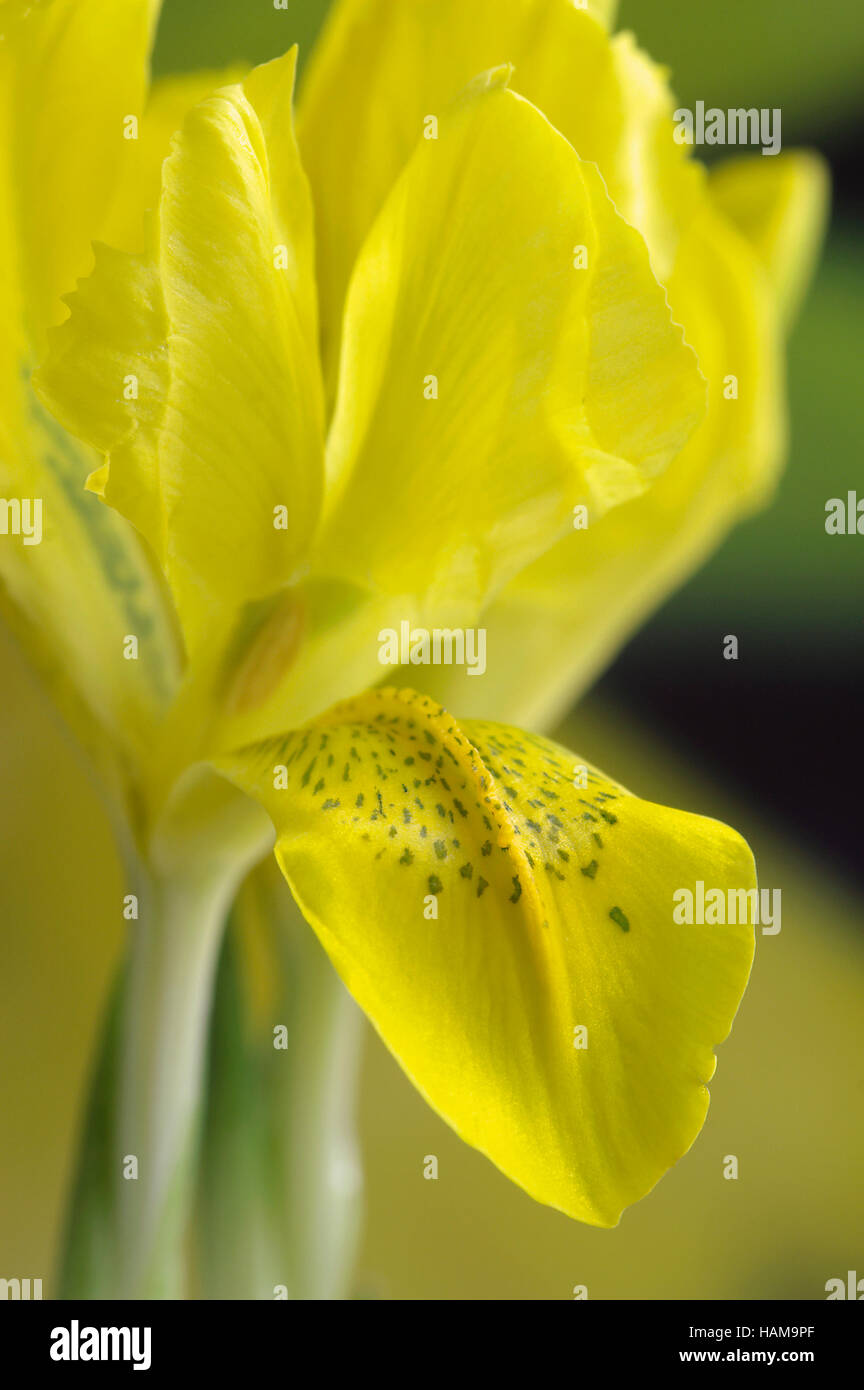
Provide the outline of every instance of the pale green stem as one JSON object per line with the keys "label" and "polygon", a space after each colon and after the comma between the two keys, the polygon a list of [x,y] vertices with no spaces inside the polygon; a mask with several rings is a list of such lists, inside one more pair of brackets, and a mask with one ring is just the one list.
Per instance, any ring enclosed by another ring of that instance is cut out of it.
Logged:
{"label": "pale green stem", "polygon": [[[65,1257],[62,1297],[177,1298],[189,1294],[186,1257],[197,1174],[205,1085],[211,1090],[201,1168],[198,1291],[206,1297],[273,1298],[284,1287],[289,1298],[330,1300],[349,1297],[360,1222],[361,1180],[354,1135],[354,1102],[361,1041],[361,1017],[293,901],[272,860],[253,876],[274,948],[274,969],[283,984],[264,1040],[244,1034],[242,1002],[229,952],[220,979],[228,988],[214,1018],[209,1077],[204,1077],[216,968],[225,922],[241,882],[272,840],[272,828],[260,810],[222,782],[189,782],[151,841],[147,864],[131,866],[129,888],[139,898],[123,978],[109,1019],[91,1104]],[[274,1048],[272,1028],[285,1025],[288,1048]]]}
{"label": "pale green stem", "polygon": [[[233,874],[216,882],[194,875],[182,880],[155,881],[143,898],[141,919],[134,929],[121,1034],[121,1056],[115,1153],[119,1247],[118,1297],[182,1297],[184,1219],[192,1176],[200,1102],[206,1032],[217,951],[237,876]],[[127,1176],[131,1162],[137,1161],[137,1178]]]}
{"label": "pale green stem", "polygon": [[138,897],[138,917],[132,924],[128,958],[104,1043],[93,1095],[67,1244],[62,1290],[65,1297],[176,1298],[185,1294],[185,1249],[194,1178],[206,1040],[216,958],[227,914],[240,882],[273,838],[262,812],[224,783],[199,779],[178,801],[151,842],[148,865],[135,864],[129,889]]}
{"label": "pale green stem", "polygon": [[[361,1042],[361,1016],[296,907],[273,862],[259,867],[242,892],[219,972],[211,1043],[207,1124],[202,1148],[198,1254],[198,1295],[208,1298],[342,1299],[351,1295],[361,1207],[361,1173],[354,1135],[355,1094]],[[241,941],[243,922],[255,919],[270,962],[270,980],[281,984],[265,1019],[258,1015],[254,1028],[247,1012]],[[280,1047],[274,1047],[273,1029],[280,1030]]]}
{"label": "pale green stem", "polygon": [[362,1018],[311,930],[302,921],[292,929],[290,945],[290,1001],[288,1053],[275,1073],[276,1114],[281,1127],[279,1145],[290,1271],[287,1282],[293,1297],[318,1300],[342,1299],[350,1295],[360,1225],[362,1184],[355,1134],[355,1101],[362,1035]]}

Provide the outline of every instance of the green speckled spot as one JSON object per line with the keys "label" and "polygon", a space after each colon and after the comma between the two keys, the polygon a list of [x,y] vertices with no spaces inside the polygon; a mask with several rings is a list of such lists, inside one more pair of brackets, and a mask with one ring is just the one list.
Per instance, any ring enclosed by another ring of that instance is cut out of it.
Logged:
{"label": "green speckled spot", "polygon": [[615,906],[610,912],[609,917],[625,932],[629,932],[630,928],[628,919],[620,907]]}

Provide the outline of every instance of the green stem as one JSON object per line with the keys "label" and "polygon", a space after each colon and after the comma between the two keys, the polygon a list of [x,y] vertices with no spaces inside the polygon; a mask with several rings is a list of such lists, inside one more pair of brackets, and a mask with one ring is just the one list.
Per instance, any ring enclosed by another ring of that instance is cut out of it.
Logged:
{"label": "green stem", "polygon": [[147,866],[137,865],[132,886],[139,903],[123,980],[104,1039],[73,1205],[62,1285],[65,1297],[176,1298],[185,1294],[185,1246],[194,1179],[206,1039],[216,959],[227,913],[239,883],[265,848],[273,832],[257,808],[215,778],[212,788],[199,781],[190,795],[184,794],[152,840]]}
{"label": "green stem", "polygon": [[[204,1044],[216,957],[233,884],[194,876],[187,881],[157,881],[143,901],[144,915],[133,936],[121,1038],[122,1058],[119,1074],[118,1118],[115,1139],[118,1233],[120,1242],[117,1297],[178,1298],[183,1292],[183,1224],[192,1174],[203,1069]],[[137,1161],[137,1177],[129,1178],[127,1169]]]}
{"label": "green stem", "polygon": [[[207,1125],[202,1149],[198,1252],[199,1295],[208,1298],[341,1299],[350,1296],[361,1211],[361,1178],[354,1134],[354,1114],[362,1018],[295,905],[272,860],[255,870],[239,896],[220,966],[211,1038]],[[269,987],[250,1013],[252,959]],[[288,1047],[274,1047],[274,1028],[285,1034]]]}
{"label": "green stem", "polygon": [[289,1050],[275,1070],[275,1112],[281,1122],[279,1145],[290,1276],[295,1297],[304,1299],[341,1299],[349,1296],[360,1226],[361,1172],[355,1138],[354,1115],[361,1040],[361,1016],[311,930],[302,920],[290,939]]}

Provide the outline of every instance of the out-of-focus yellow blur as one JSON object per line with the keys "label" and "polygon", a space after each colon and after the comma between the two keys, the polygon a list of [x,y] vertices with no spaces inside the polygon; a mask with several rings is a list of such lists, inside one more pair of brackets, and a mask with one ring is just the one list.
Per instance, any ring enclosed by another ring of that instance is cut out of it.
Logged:
{"label": "out-of-focus yellow blur", "polygon": [[[611,1232],[581,1226],[534,1203],[461,1142],[428,1110],[376,1038],[369,1040],[361,1100],[367,1191],[366,1234],[356,1290],[361,1297],[492,1299],[571,1298],[574,1286],[587,1285],[589,1298],[825,1298],[825,1280],[864,1267],[864,1191],[859,1180],[864,1156],[864,1056],[860,1041],[864,970],[863,907],[797,848],[779,843],[759,821],[757,808],[731,802],[619,716],[589,703],[567,729],[566,742],[644,796],[726,819],[749,835],[764,887],[782,889],[782,932],[758,938],[754,975],[731,1038],[720,1050],[707,1125],[691,1153]],[[99,1016],[122,945],[122,878],[96,796],[37,688],[6,638],[0,635],[3,699],[0,728],[0,1277],[42,1277],[50,1297],[65,1188]],[[424,1159],[438,1156],[438,1181],[424,1180]],[[726,1155],[738,1157],[739,1179],[723,1178]]]}
{"label": "out-of-focus yellow blur", "polygon": [[51,1278],[58,1240],[64,1194],[81,1112],[91,1054],[97,1043],[99,1018],[123,946],[122,880],[110,833],[96,793],[37,682],[0,625],[0,1031],[0,1278]]}

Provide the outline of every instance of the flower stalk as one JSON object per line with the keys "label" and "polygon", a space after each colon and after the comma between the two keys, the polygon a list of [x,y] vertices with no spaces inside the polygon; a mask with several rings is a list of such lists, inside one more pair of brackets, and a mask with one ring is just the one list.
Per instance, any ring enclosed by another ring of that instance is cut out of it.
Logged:
{"label": "flower stalk", "polygon": [[66,1297],[178,1298],[186,1292],[185,1248],[200,1126],[205,1051],[216,962],[230,905],[245,874],[266,850],[271,830],[258,810],[214,777],[198,774],[177,794],[151,844],[150,857],[134,865],[133,925],[123,976],[107,1024],[94,1085],[64,1259],[62,1287]]}
{"label": "flower stalk", "polygon": [[361,1176],[354,1135],[354,1111],[359,1068],[361,1015],[304,921],[273,863],[264,863],[247,880],[237,900],[219,968],[212,1024],[207,1088],[208,1108],[201,1151],[196,1293],[207,1298],[336,1300],[350,1297],[361,1209]]}
{"label": "flower stalk", "polygon": [[286,1245],[295,1297],[322,1301],[348,1298],[360,1228],[362,1176],[354,1136],[354,1114],[360,1055],[362,1016],[284,887],[279,894],[283,920],[283,941],[288,954],[287,992],[288,1050],[275,1070],[273,1112],[281,1126],[278,1137],[279,1169],[286,1223]]}

